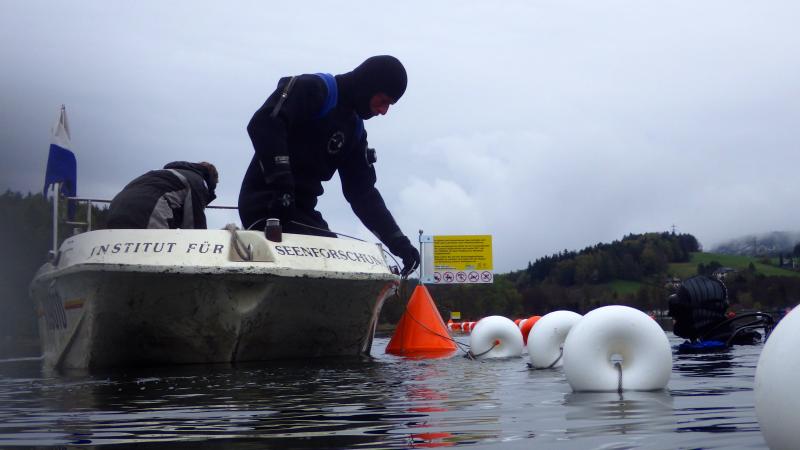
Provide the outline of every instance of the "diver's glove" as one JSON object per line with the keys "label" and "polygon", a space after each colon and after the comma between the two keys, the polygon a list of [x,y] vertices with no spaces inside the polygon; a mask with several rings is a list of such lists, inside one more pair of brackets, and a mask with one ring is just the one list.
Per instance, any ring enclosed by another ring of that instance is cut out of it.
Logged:
{"label": "diver's glove", "polygon": [[391,240],[387,245],[392,253],[398,256],[402,259],[403,265],[401,272],[401,276],[406,277],[420,266],[420,253],[410,242],[406,236],[400,235]]}

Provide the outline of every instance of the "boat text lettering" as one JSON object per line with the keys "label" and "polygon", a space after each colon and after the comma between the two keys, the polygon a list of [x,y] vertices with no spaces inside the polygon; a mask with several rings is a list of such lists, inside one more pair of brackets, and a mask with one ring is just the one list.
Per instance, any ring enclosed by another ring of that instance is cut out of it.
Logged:
{"label": "boat text lettering", "polygon": [[[89,257],[111,254],[130,253],[173,253],[176,249],[178,244],[175,242],[118,242],[94,246],[91,250]],[[225,246],[221,244],[212,244],[206,241],[196,243],[188,243],[186,249],[186,253],[204,253],[222,254]]]}
{"label": "boat text lettering", "polygon": [[[211,244],[205,241],[199,244],[195,243],[189,243],[187,248],[186,253],[197,252],[205,254],[212,250]],[[222,253],[222,249],[224,248],[224,245],[218,244],[214,244],[212,253]]]}
{"label": "boat text lettering", "polygon": [[280,256],[295,256],[346,260],[359,262],[376,265],[385,265],[384,261],[372,255],[350,251],[329,249],[308,247],[288,246],[279,245],[274,248]]}

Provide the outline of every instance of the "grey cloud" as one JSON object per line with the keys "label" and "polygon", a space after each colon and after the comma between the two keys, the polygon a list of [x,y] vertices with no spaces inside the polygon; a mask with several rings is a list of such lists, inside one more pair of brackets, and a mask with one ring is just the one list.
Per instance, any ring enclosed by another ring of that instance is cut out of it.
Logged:
{"label": "grey cloud", "polygon": [[[213,2],[0,2],[0,59],[8,70],[0,71],[0,189],[40,190],[50,129],[60,103],[67,104],[79,166],[79,195],[109,197],[136,175],[175,159],[210,160],[220,167],[219,204],[235,204],[241,178],[253,153],[244,126],[282,75],[306,72],[344,72],[372,54],[393,53],[404,62],[409,73],[409,91],[387,116],[367,121],[370,143],[378,149],[378,185],[401,226],[413,238],[421,227],[429,233],[486,233],[494,235],[496,267],[501,271],[523,268],[528,260],[566,248],[573,249],[619,238],[628,233],[667,230],[672,224],[697,236],[705,246],[742,234],[797,229],[797,181],[800,96],[795,80],[800,66],[800,35],[795,24],[800,8],[795,2],[710,1],[706,2],[531,2],[519,0],[493,4],[482,2],[408,2],[396,5],[359,1],[345,9],[325,2],[307,4],[246,2],[224,5]],[[370,238],[344,201],[336,177],[328,184],[319,207],[334,230]],[[209,223],[217,228],[237,218],[231,212],[212,212]]]}

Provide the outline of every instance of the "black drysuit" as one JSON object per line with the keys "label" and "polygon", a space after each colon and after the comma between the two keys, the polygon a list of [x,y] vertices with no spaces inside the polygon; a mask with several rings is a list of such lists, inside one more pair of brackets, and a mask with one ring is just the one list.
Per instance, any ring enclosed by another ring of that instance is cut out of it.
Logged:
{"label": "black drysuit", "polygon": [[[281,219],[284,232],[333,236],[321,214],[315,210],[318,197],[323,194],[322,182],[330,180],[335,172],[339,171],[344,196],[357,216],[394,254],[408,254],[409,240],[403,235],[376,188],[375,154],[367,145],[367,136],[362,120],[352,106],[353,93],[347,75],[307,74],[296,76],[283,101],[282,96],[290,82],[291,78],[281,78],[276,90],[254,115],[247,128],[255,151],[243,181],[239,197],[239,212],[244,228],[263,229],[265,218],[275,217]],[[288,193],[295,203],[287,209],[279,203]]]}
{"label": "black drysuit", "polygon": [[204,209],[215,197],[214,191],[216,186],[212,179],[207,167],[197,163],[179,161],[166,164],[163,169],[150,171],[133,180],[119,193],[114,197],[109,208],[108,227],[115,229],[175,228],[192,229],[206,229],[207,225]]}

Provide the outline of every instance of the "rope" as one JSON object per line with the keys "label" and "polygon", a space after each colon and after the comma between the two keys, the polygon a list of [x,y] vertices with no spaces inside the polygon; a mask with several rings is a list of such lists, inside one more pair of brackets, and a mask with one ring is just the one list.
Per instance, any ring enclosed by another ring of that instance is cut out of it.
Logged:
{"label": "rope", "polygon": [[[387,255],[392,259],[395,264],[397,271],[391,271],[396,275],[398,275],[400,270],[400,264],[395,257],[391,253],[381,246],[381,249],[385,255]],[[405,281],[407,279],[408,275],[401,275],[401,281]]]}
{"label": "rope", "polygon": [[530,363],[527,363],[527,367],[530,369],[541,370],[546,370],[554,368],[555,365],[562,359],[563,355],[563,346],[561,346],[560,349],[560,353],[558,357],[548,366],[543,368],[538,368],[534,367],[534,365]]}
{"label": "rope", "polygon": [[[298,225],[315,230],[320,231],[336,234],[337,236],[341,236],[356,240],[363,242],[366,242],[366,240],[362,239],[342,233],[336,232],[329,229],[314,226],[294,220],[291,220],[288,222]],[[255,226],[261,223],[266,221],[266,216],[256,221],[247,228],[248,230],[252,230]]]}
{"label": "rope", "polygon": [[301,226],[319,231],[327,232],[335,234],[338,236],[341,236],[356,240],[363,242],[366,242],[366,240],[362,239],[342,233],[337,232],[327,229],[314,226],[307,224],[295,220],[291,220],[288,222]]}
{"label": "rope", "polygon": [[494,349],[494,348],[500,344],[500,341],[496,339],[492,346],[487,350],[478,354],[474,354],[471,350],[467,352],[467,354],[463,357],[473,360],[488,353]]}
{"label": "rope", "polygon": [[554,362],[545,368],[547,369],[551,369],[562,359],[563,355],[563,346],[561,346],[560,349],[560,353],[558,357],[553,361]]}
{"label": "rope", "polygon": [[238,234],[236,225],[232,224],[226,224],[225,229],[231,232],[233,240],[233,247],[236,252],[241,259],[245,261],[252,261],[253,256],[251,247],[249,244],[245,247],[240,239]]}
{"label": "rope", "polygon": [[618,372],[618,387],[617,392],[621,395],[623,391],[622,382],[622,366],[620,362],[615,362],[614,365],[617,368]]}
{"label": "rope", "polygon": [[252,230],[254,226],[262,222],[266,222],[266,217],[264,218],[262,218],[256,221],[249,226],[248,226],[246,230]]}
{"label": "rope", "polygon": [[[424,329],[434,335],[447,340],[451,341],[456,345],[458,349],[467,354],[471,354],[471,350],[464,350],[462,346],[469,348],[469,345],[459,342],[448,335],[448,336],[443,335],[431,329],[421,322],[414,317],[410,312],[406,303],[405,310],[405,314],[409,317]],[[404,290],[404,280],[403,278],[399,289],[395,291],[395,295],[399,301],[403,301],[403,297],[401,295],[401,291]]]}

